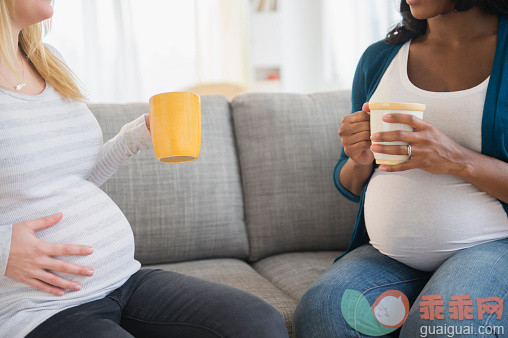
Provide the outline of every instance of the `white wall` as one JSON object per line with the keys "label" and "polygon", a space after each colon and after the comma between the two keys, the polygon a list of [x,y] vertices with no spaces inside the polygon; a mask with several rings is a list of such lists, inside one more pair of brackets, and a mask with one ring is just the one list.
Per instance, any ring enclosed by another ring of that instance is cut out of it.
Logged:
{"label": "white wall", "polygon": [[281,21],[282,51],[282,71],[281,78],[283,85],[283,90],[291,92],[311,92],[331,90],[339,88],[339,84],[332,81],[327,81],[324,76],[323,19],[323,0],[280,0]]}
{"label": "white wall", "polygon": [[281,13],[282,60],[281,64],[282,72],[281,77],[284,91],[295,92],[307,92],[326,91],[350,88],[357,62],[367,46],[383,38],[389,30],[401,19],[397,9],[401,0],[279,0]]}

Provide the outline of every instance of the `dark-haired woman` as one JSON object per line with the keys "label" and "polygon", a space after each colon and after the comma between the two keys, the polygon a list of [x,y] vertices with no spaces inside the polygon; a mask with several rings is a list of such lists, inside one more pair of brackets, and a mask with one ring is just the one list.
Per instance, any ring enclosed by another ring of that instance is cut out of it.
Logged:
{"label": "dark-haired woman", "polygon": [[[453,329],[455,336],[502,336],[508,333],[508,316],[501,311],[508,294],[508,15],[507,1],[402,0],[403,23],[389,33],[386,39],[369,47],[359,62],[353,85],[352,101],[353,113],[344,118],[339,132],[343,149],[334,173],[334,180],[340,193],[361,205],[349,249],[310,288],[299,302],[294,319],[294,329],[298,337],[352,337],[388,335],[396,328],[386,328],[387,316],[398,320],[390,326],[396,327],[404,323],[400,331],[401,337],[414,337],[433,333],[444,337]],[[424,120],[397,113],[385,118],[385,122],[412,125],[414,132],[383,132],[370,136],[368,101],[414,102],[427,104]],[[396,165],[375,166],[373,152],[411,156],[409,162]],[[388,290],[403,292],[411,306],[407,318],[401,297],[386,298],[384,303],[374,303]],[[411,146],[372,145],[371,141],[405,141]]]}

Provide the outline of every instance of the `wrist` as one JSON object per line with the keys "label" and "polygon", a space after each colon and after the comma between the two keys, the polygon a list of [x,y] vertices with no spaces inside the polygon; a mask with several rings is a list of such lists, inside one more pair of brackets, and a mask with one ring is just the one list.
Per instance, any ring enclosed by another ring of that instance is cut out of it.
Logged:
{"label": "wrist", "polygon": [[357,197],[359,197],[364,186],[366,182],[371,175],[374,167],[373,162],[369,164],[360,164],[350,158],[346,164],[341,171],[339,178],[343,187],[348,191]]}
{"label": "wrist", "polygon": [[349,160],[351,160],[352,168],[356,171],[369,172],[373,170],[374,165],[374,161],[371,162],[367,164],[363,164],[359,163],[352,159]]}
{"label": "wrist", "polygon": [[146,123],[146,119],[144,115],[143,115],[132,121],[126,124],[122,129],[120,133],[121,137],[124,139],[126,147],[131,154],[135,154],[141,150],[149,149],[151,146],[151,136]]}
{"label": "wrist", "polygon": [[474,158],[475,152],[463,147],[459,147],[459,148],[454,157],[454,159],[451,163],[449,170],[449,174],[463,179],[467,181],[467,178],[472,176],[474,172]]}

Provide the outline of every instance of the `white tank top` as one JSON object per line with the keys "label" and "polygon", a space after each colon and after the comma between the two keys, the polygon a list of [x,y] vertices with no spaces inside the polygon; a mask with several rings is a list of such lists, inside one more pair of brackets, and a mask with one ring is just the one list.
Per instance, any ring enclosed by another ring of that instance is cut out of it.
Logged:
{"label": "white tank top", "polygon": [[[426,271],[433,271],[445,260],[458,251],[481,243],[508,237],[508,218],[499,200],[457,177],[449,175],[436,175],[417,169],[394,173],[387,173],[376,169],[367,188],[365,203],[365,222],[371,245],[382,253],[411,267]],[[422,90],[411,83],[407,74],[407,65],[410,40],[400,50],[387,69],[370,101],[374,102],[385,101],[423,103],[427,105],[424,118],[460,145],[476,152],[481,152],[481,130],[483,110],[489,78],[480,84],[470,89],[453,92],[433,92]]]}

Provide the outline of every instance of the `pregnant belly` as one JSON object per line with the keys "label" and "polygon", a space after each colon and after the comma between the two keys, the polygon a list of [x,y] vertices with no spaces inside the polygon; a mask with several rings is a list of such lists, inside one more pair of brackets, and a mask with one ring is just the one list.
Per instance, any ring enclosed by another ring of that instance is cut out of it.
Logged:
{"label": "pregnant belly", "polygon": [[[83,288],[78,292],[67,292],[64,297],[82,297],[89,298],[94,294],[101,294],[112,290],[122,284],[133,273],[139,269],[140,264],[134,260],[134,239],[129,223],[117,205],[101,190],[101,189],[86,181],[61,191],[23,206],[23,211],[18,210],[12,214],[25,213],[28,209],[30,214],[25,219],[33,219],[61,211],[63,215],[62,220],[52,227],[36,232],[36,236],[43,241],[51,243],[89,245],[93,247],[94,253],[88,256],[64,256],[56,258],[94,269],[95,274],[91,277],[78,276],[62,273],[56,273],[64,278],[81,283]],[[25,285],[6,278],[0,278],[0,288],[3,293],[15,292],[21,288],[26,288]],[[54,296],[40,293],[39,297],[49,299]]]}
{"label": "pregnant belly", "polygon": [[382,172],[376,169],[367,189],[365,203],[365,220],[370,242],[379,251],[416,269],[428,271],[434,270],[445,260],[458,251],[485,242],[508,237],[508,218],[501,204],[498,200],[457,177],[446,175],[435,175],[419,170],[410,170],[405,172],[393,173]]}

